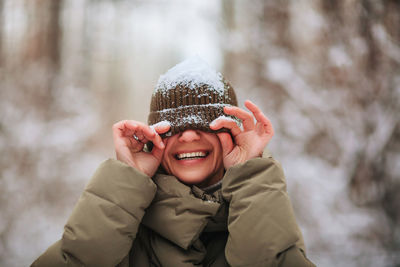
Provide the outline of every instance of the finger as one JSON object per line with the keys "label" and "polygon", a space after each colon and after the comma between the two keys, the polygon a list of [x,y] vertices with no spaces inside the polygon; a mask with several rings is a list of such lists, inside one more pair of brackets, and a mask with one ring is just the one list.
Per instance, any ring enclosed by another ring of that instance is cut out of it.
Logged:
{"label": "finger", "polygon": [[167,121],[163,121],[159,122],[151,126],[150,127],[154,129],[157,132],[155,133],[162,134],[168,132],[171,127],[170,123]]}
{"label": "finger", "polygon": [[254,119],[251,113],[248,112],[238,107],[231,106],[233,107],[224,107],[224,112],[229,115],[231,115],[237,117],[242,120],[243,125],[243,129],[246,131],[252,130],[255,128]]}
{"label": "finger", "polygon": [[[149,126],[143,123],[131,120],[123,120],[113,125],[113,131],[114,139],[117,139],[119,137],[128,137],[130,141],[132,147],[139,143],[146,143],[151,140],[158,148],[163,149],[165,148],[161,138],[155,130]],[[162,124],[158,126],[160,131],[168,131],[170,127],[169,124]],[[132,136],[136,136],[138,140],[137,140]]]}
{"label": "finger", "polygon": [[135,153],[143,151],[144,145],[144,143],[134,140],[136,139],[130,138],[129,137],[129,141],[130,145],[128,145],[128,149]]}
{"label": "finger", "polygon": [[131,143],[132,146],[134,146],[138,144],[146,144],[148,141],[148,139],[143,130],[145,126],[144,124],[136,123],[133,124],[129,122],[126,122],[125,126],[124,137],[127,137]]}
{"label": "finger", "polygon": [[268,118],[268,117],[265,116],[265,118],[263,124],[264,131],[269,135],[273,136],[274,134],[274,130],[272,124]]}
{"label": "finger", "polygon": [[151,129],[155,132],[156,132],[155,143],[160,149],[164,149],[165,147],[165,145],[162,139],[159,135],[165,133],[169,131],[171,127],[170,123],[167,121],[162,121],[150,126]]}
{"label": "finger", "polygon": [[246,108],[247,108],[251,111],[258,122],[265,122],[266,117],[258,107],[259,106],[257,106],[249,100],[246,100],[245,103]]}
{"label": "finger", "polygon": [[136,121],[130,120],[123,120],[113,125],[113,132],[115,136],[120,137],[132,137],[133,133],[134,135],[135,133],[139,127],[143,127],[144,125],[145,124]]}
{"label": "finger", "polygon": [[[134,141],[133,138],[126,138],[125,133],[126,130],[125,125],[127,121],[128,120],[124,120],[116,123],[112,126],[113,138],[115,147],[118,148],[122,146],[126,146],[132,148],[135,146],[137,146],[137,142]],[[132,136],[133,135],[129,136],[132,137]]]}
{"label": "finger", "polygon": [[252,112],[257,121],[258,122],[264,125],[263,126],[263,127],[266,133],[273,135],[274,131],[272,125],[270,121],[263,113],[258,107],[258,106],[248,100],[245,101],[245,106]]}
{"label": "finger", "polygon": [[133,134],[133,138],[136,140],[134,141],[138,141],[142,143],[146,143],[147,140],[144,135],[141,131],[137,131]]}
{"label": "finger", "polygon": [[164,149],[165,147],[164,143],[162,141],[161,137],[155,131],[152,127],[148,126],[143,124],[138,126],[136,131],[135,134],[139,139],[142,137],[144,138],[140,140],[144,143],[147,143],[148,141],[152,141],[154,145],[160,149]]}
{"label": "finger", "polygon": [[164,150],[165,149],[161,149],[157,147],[154,147],[151,152],[151,154],[161,162],[162,156],[163,158]]}
{"label": "finger", "polygon": [[161,138],[157,133],[154,138],[152,139],[154,140],[151,140],[156,147],[162,150],[165,148],[165,144],[163,142]]}
{"label": "finger", "polygon": [[121,137],[128,137],[129,141],[130,148],[136,151],[137,149],[142,148],[144,144],[153,139],[156,133],[145,124],[143,123],[131,120],[124,120],[117,123],[113,125],[114,140],[118,141]]}
{"label": "finger", "polygon": [[222,149],[223,155],[224,157],[230,153],[233,150],[234,146],[233,141],[229,133],[218,133],[217,135],[220,141]]}
{"label": "finger", "polygon": [[216,119],[210,123],[210,128],[213,130],[218,130],[224,128],[225,128],[229,129],[234,137],[238,135],[242,132],[237,123],[234,121],[230,119],[222,118],[218,118]]}
{"label": "finger", "polygon": [[142,135],[146,137],[147,138],[152,137],[155,135],[154,131],[151,130],[150,127],[143,123],[135,121],[126,121],[125,125],[124,123],[125,129],[125,134],[128,135],[136,134],[136,136]]}
{"label": "finger", "polygon": [[122,137],[126,134],[124,132],[126,131],[125,124],[127,121],[128,120],[123,120],[116,123],[112,126],[113,136],[116,137]]}

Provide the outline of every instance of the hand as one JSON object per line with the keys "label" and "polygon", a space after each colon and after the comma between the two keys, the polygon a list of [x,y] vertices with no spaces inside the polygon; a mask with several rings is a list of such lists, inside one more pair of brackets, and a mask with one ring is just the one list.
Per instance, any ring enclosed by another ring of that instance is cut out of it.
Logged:
{"label": "hand", "polygon": [[[217,130],[222,128],[226,128],[230,130],[234,140],[234,143],[229,133],[218,133],[217,135],[221,143],[223,152],[223,160],[225,169],[253,158],[259,157],[262,155],[263,151],[273,136],[274,132],[271,122],[269,120],[254,103],[249,100],[245,101],[245,105],[252,113],[252,114],[238,107],[225,107],[224,111],[226,114],[234,116],[242,120],[243,124],[243,131],[235,121],[224,118],[219,118],[215,120],[209,125],[212,130]],[[256,123],[254,120],[255,117]]]}
{"label": "hand", "polygon": [[[116,123],[112,127],[115,150],[117,159],[133,167],[151,177],[153,176],[160,164],[165,147],[164,143],[159,135],[168,131],[171,125],[166,124],[160,124],[156,125],[152,128],[140,122],[129,120],[125,120]],[[143,149],[145,144],[150,141],[153,142],[154,146],[151,152],[144,152]]]}

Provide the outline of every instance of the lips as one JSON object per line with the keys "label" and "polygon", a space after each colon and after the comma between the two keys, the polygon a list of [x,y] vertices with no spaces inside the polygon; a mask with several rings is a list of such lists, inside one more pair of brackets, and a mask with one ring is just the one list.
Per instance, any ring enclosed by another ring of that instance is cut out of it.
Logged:
{"label": "lips", "polygon": [[206,157],[210,154],[209,153],[208,151],[192,151],[190,152],[179,152],[175,154],[175,158],[178,160],[190,160],[201,159]]}

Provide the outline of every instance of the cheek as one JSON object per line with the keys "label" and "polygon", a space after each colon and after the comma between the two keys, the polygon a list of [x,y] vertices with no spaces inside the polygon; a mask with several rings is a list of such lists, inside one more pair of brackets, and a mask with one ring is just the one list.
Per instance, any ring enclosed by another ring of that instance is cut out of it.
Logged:
{"label": "cheek", "polygon": [[217,166],[215,167],[220,167],[218,166],[222,165],[223,160],[223,156],[221,144],[218,138],[217,140],[213,140],[214,153],[215,161]]}
{"label": "cheek", "polygon": [[224,168],[223,164],[223,160],[222,151],[220,150],[218,154],[216,156],[216,168]]}
{"label": "cheek", "polygon": [[217,155],[218,154],[220,156],[222,156],[222,146],[219,138],[215,135],[215,138],[213,138],[213,142],[212,142],[214,149]]}

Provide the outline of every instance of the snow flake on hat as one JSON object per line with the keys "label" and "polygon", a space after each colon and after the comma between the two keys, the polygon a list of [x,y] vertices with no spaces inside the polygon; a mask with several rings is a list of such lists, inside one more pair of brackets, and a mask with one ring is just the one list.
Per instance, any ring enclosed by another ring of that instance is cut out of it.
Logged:
{"label": "snow flake on hat", "polygon": [[224,86],[223,77],[221,73],[217,72],[213,69],[203,60],[198,56],[194,56],[178,64],[170,69],[163,75],[161,75],[158,81],[155,92],[160,91],[166,91],[175,88],[178,84],[194,90],[199,87],[206,85],[209,87],[209,90],[214,90],[220,95],[224,95]]}

